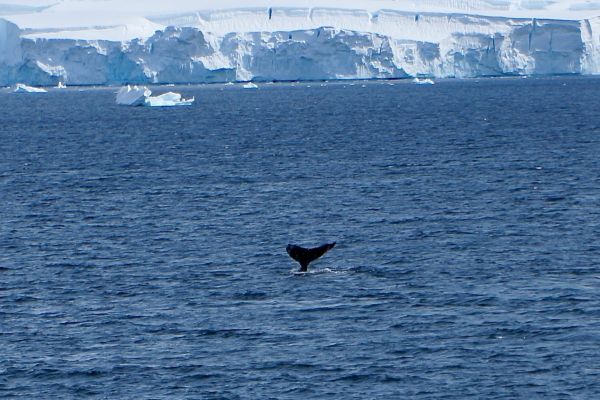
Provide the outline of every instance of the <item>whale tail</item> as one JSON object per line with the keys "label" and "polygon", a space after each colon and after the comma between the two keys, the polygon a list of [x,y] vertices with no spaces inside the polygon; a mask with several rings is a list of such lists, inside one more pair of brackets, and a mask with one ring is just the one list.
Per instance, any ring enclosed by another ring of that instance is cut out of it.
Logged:
{"label": "whale tail", "polygon": [[314,248],[305,248],[295,245],[287,244],[286,250],[290,257],[296,261],[300,263],[301,268],[300,271],[302,272],[306,272],[310,263],[323,255],[335,246],[337,242],[333,242]]}

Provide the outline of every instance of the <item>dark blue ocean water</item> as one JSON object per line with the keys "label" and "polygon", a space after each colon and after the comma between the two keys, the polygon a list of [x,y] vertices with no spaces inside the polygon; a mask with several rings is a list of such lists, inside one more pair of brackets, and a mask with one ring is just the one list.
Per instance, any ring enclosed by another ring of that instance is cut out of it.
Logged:
{"label": "dark blue ocean water", "polygon": [[[176,88],[198,100],[193,108],[159,109],[116,107],[113,89],[54,91],[45,95],[0,94],[0,397],[4,399],[468,399],[600,399],[600,78],[550,78],[453,81],[424,86],[400,83],[265,85],[256,90],[217,86]],[[338,245],[302,275],[284,250],[287,243],[311,246],[337,240]]]}

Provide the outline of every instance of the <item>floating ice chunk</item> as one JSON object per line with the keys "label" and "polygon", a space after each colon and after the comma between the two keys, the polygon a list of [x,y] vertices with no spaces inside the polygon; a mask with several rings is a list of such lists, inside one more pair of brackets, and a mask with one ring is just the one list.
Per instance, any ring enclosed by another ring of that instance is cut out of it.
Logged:
{"label": "floating ice chunk", "polygon": [[116,101],[117,105],[138,106],[142,106],[146,104],[146,99],[150,97],[152,93],[147,87],[143,87],[133,86],[128,85],[123,87],[117,92]]}
{"label": "floating ice chunk", "polygon": [[427,78],[425,79],[414,78],[413,83],[423,85],[432,85],[436,83],[432,80]]}
{"label": "floating ice chunk", "polygon": [[67,88],[66,84],[62,83],[64,82],[59,82],[57,86],[55,87],[58,89],[63,89]]}
{"label": "floating ice chunk", "polygon": [[178,106],[190,106],[196,100],[192,97],[191,99],[182,99],[181,94],[170,92],[157,96],[152,97],[152,91],[146,87],[128,86],[120,88],[117,94],[116,103],[120,105],[135,106],[163,107]]}
{"label": "floating ice chunk", "polygon": [[182,95],[178,93],[168,92],[159,96],[151,97],[147,97],[145,101],[145,106],[156,107],[160,107],[183,106],[189,106],[193,104],[195,100],[194,96],[190,99],[182,99]]}
{"label": "floating ice chunk", "polygon": [[47,90],[40,88],[39,88],[28,86],[24,84],[18,83],[14,91],[16,93],[47,93]]}
{"label": "floating ice chunk", "polygon": [[248,89],[257,89],[258,87],[257,85],[251,82],[249,82],[245,84],[244,83],[243,88]]}

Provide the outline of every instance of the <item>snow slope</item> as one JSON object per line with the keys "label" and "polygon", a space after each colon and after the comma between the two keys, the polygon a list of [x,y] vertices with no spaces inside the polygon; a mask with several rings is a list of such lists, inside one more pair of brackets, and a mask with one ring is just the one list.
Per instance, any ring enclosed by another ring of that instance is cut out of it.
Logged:
{"label": "snow slope", "polygon": [[429,77],[463,77],[526,74],[594,74],[600,72],[600,2],[583,0],[358,0],[352,2],[333,0],[247,0],[241,7],[239,1],[223,0],[128,0],[22,0],[17,4],[0,4],[0,84],[24,83],[55,85],[60,81],[75,84],[167,83],[273,80]]}

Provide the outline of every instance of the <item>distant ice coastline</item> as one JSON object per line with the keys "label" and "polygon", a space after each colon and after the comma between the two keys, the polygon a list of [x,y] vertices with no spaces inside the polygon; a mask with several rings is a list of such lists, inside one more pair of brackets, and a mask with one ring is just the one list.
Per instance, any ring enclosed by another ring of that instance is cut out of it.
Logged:
{"label": "distant ice coastline", "polygon": [[[40,0],[27,0],[38,11],[28,13],[25,7],[13,16],[6,10],[0,17],[0,85],[6,86],[21,82],[32,86],[83,85],[166,84],[371,79],[458,78],[533,75],[591,75],[600,73],[600,17],[600,7],[587,10],[589,18],[575,19],[585,14],[576,0],[560,5],[551,1],[538,1],[536,7],[528,8],[525,3],[506,0],[493,2],[433,0],[422,4],[423,12],[413,10],[407,1],[389,2],[381,0],[368,4],[393,5],[397,9],[306,7],[307,2],[287,0],[280,6],[235,8],[233,2],[226,2],[231,8],[176,13],[163,3],[149,0],[147,15],[128,4],[116,10],[112,26],[104,8],[116,2],[112,0],[101,2],[87,0],[62,2],[58,5]],[[573,19],[555,19],[521,18],[514,15],[568,16]],[[177,1],[183,11],[191,8],[193,2]],[[80,27],[73,26],[75,16]]]}
{"label": "distant ice coastline", "polygon": [[[272,88],[281,87],[302,88],[331,87],[362,87],[374,85],[400,86],[404,85],[415,86],[431,86],[431,82],[419,82],[430,78],[400,78],[398,79],[354,79],[332,80],[255,81],[251,82],[259,88]],[[517,82],[526,78],[542,80],[565,79],[600,79],[599,75],[564,75],[516,76],[508,75],[504,76],[436,79],[432,80],[433,84],[448,83],[472,83],[499,80],[505,81],[510,80]],[[148,84],[147,87],[154,91],[166,92],[171,90],[191,92],[204,89],[209,90],[233,90],[248,91],[244,82],[215,82],[213,83],[161,84]],[[124,85],[69,85],[68,90],[53,86],[36,86],[36,88],[43,89],[47,92],[98,91],[108,91],[117,93]],[[16,85],[10,86],[0,86],[0,93],[6,93],[11,94],[15,93]]]}

